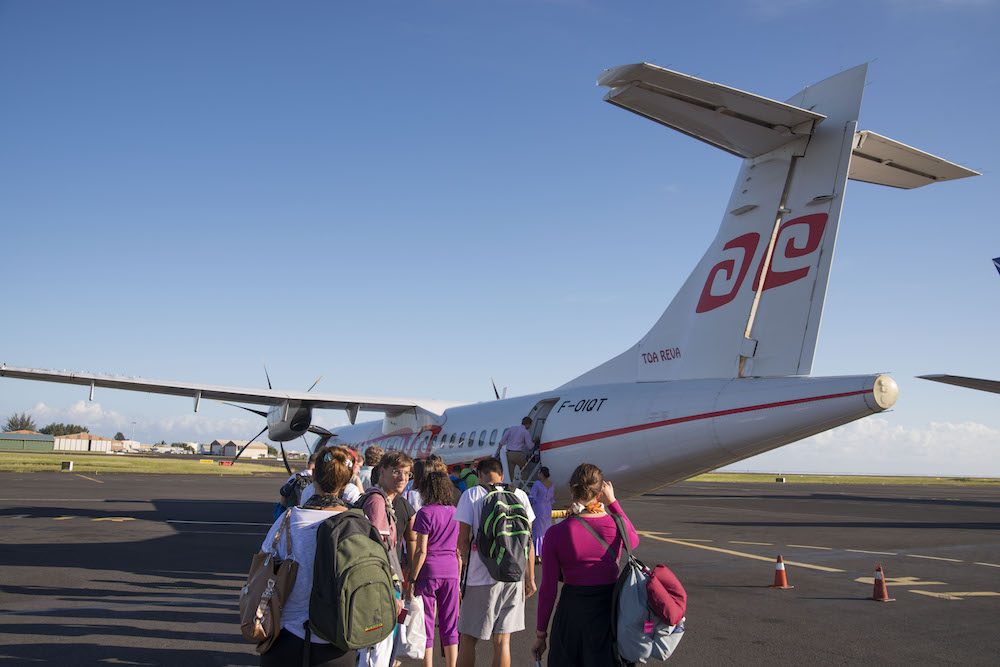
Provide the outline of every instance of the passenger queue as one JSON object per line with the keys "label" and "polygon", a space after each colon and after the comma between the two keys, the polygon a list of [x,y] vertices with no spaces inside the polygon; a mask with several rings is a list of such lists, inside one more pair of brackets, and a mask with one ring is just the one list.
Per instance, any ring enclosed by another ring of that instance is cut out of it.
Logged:
{"label": "passenger queue", "polygon": [[[473,667],[478,641],[490,641],[494,667],[525,663],[598,666],[627,664],[615,641],[614,591],[619,578],[621,556],[638,546],[638,535],[616,499],[613,486],[596,466],[581,463],[569,479],[572,502],[567,520],[551,525],[555,488],[547,468],[541,467],[529,493],[504,483],[503,465],[497,457],[482,458],[475,466],[449,470],[439,455],[415,461],[404,452],[370,447],[362,455],[347,446],[327,446],[310,456],[307,470],[294,475],[282,486],[273,524],[263,542],[239,601],[244,638],[256,642],[262,666],[294,665],[395,667],[410,657],[432,666],[436,639],[446,666]],[[540,592],[532,656],[511,657],[510,635],[524,630],[525,600]],[[683,622],[657,627],[674,633],[674,646],[684,630]],[[536,589],[535,564],[541,562],[541,587]]]}

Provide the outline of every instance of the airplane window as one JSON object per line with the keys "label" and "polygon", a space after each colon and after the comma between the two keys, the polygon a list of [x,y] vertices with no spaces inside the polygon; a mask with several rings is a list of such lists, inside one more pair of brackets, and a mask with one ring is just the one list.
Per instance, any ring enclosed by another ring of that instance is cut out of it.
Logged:
{"label": "airplane window", "polygon": [[475,446],[476,436],[476,431],[474,431],[470,433],[468,442],[468,446],[471,447]]}
{"label": "airplane window", "polygon": [[498,429],[494,429],[491,433],[489,443],[491,447],[496,444],[497,437],[498,433]]}
{"label": "airplane window", "polygon": [[458,447],[463,447],[465,442],[466,434],[464,431],[459,437],[458,442]]}
{"label": "airplane window", "polygon": [[454,447],[456,439],[456,434],[452,433],[454,434],[451,434],[449,444],[449,448]]}
{"label": "airplane window", "polygon": [[481,447],[485,446],[486,442],[486,431],[484,430],[480,433],[479,446],[480,447]]}

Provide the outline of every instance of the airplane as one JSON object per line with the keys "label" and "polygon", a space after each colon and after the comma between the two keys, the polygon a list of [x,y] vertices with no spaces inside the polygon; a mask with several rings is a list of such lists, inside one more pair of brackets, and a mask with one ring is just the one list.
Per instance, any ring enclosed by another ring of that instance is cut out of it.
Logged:
{"label": "airplane", "polygon": [[[416,458],[438,453],[448,464],[471,462],[494,454],[504,429],[530,416],[540,459],[520,476],[520,485],[528,484],[543,463],[565,499],[570,474],[581,461],[597,464],[623,497],[639,495],[891,408],[898,398],[898,384],[887,374],[810,377],[847,181],[855,180],[905,189],[971,176],[976,172],[857,126],[868,65],[857,66],[807,87],[782,102],[643,62],[606,69],[596,83],[608,89],[604,101],[742,158],[741,167],[715,239],[658,320],[631,348],[549,391],[476,404],[439,406],[416,400],[223,387],[0,366],[0,376],[80,385],[111,388],[193,397],[196,411],[202,398],[266,406],[268,438],[283,443],[308,433],[316,409],[345,409],[349,423],[315,442],[405,451]],[[383,413],[382,420],[356,423],[360,411]]]}
{"label": "airplane", "polygon": [[[994,393],[1000,393],[1000,381],[969,377],[944,374],[930,374],[926,375],[917,376],[918,378],[968,388]],[[993,265],[1000,274],[1000,256],[992,259]]]}

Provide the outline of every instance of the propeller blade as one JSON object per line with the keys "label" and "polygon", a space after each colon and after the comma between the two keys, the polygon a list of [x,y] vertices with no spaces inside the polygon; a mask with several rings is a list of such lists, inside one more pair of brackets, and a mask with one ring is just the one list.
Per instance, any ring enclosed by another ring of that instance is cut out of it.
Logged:
{"label": "propeller blade", "polygon": [[272,385],[267,368],[265,363],[264,368],[264,370],[267,381],[268,386],[268,390],[273,389]]}
{"label": "propeller blade", "polygon": [[246,448],[268,429],[266,424],[263,429],[246,443],[237,453],[231,461],[235,464]]}
{"label": "propeller blade", "polygon": [[279,442],[280,449],[284,465],[289,475],[293,474],[292,473],[283,444],[283,442]]}
{"label": "propeller blade", "polygon": [[266,418],[269,414],[267,412],[228,402],[223,402],[223,404],[233,407],[239,408],[256,414]]}
{"label": "propeller blade", "polygon": [[492,377],[491,379],[491,383],[497,400],[500,400],[500,394],[494,381]]}
{"label": "propeller blade", "polygon": [[312,389],[324,378],[321,374],[307,390],[307,393],[312,391]]}

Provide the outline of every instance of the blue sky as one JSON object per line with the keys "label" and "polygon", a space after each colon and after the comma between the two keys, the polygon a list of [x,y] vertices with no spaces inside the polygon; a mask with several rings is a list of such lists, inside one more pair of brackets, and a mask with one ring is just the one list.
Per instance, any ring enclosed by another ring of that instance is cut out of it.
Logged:
{"label": "blue sky", "polygon": [[[607,67],[644,60],[778,99],[859,62],[872,62],[860,125],[984,172],[977,178],[908,192],[855,183],[849,187],[813,375],[892,372],[902,388],[896,410],[735,466],[762,469],[1000,475],[1000,397],[914,380],[916,374],[943,372],[1000,378],[995,336],[1000,326],[1000,280],[989,258],[1000,255],[995,207],[1000,6],[991,0],[927,0],[720,2],[689,8],[666,2],[538,1],[472,2],[0,2],[0,215],[6,246],[0,266],[6,315],[0,334],[0,360],[12,365],[82,370],[242,386],[264,386],[264,361],[277,387],[305,388],[323,374],[322,391],[477,401],[491,398],[490,376],[516,395],[549,389],[627,348],[655,321],[715,234],[739,160],[601,102],[594,80]],[[74,420],[102,433],[132,429],[141,440],[203,440],[250,437],[258,422],[223,406],[208,405],[192,416],[188,400],[103,391],[89,404],[84,389],[1,380],[0,416],[27,409],[41,422]],[[332,412],[319,421],[337,425],[343,416]]]}

